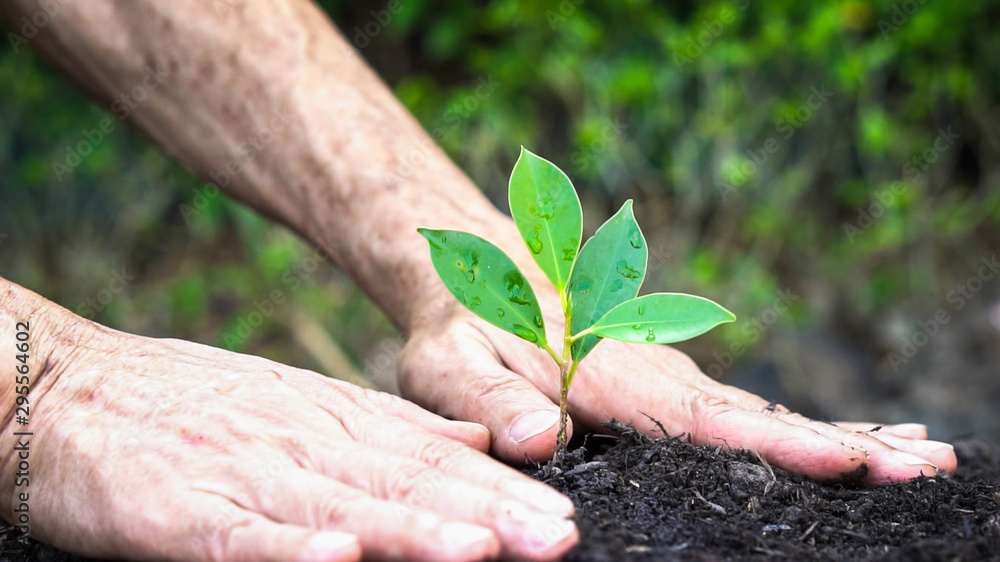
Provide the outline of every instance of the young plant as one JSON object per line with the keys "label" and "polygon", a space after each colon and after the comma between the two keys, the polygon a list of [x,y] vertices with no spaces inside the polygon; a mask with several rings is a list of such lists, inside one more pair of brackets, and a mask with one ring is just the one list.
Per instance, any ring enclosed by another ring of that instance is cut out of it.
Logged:
{"label": "young plant", "polygon": [[647,250],[644,238],[632,212],[631,199],[580,248],[582,233],[582,207],[571,181],[557,166],[523,148],[509,180],[509,199],[511,215],[534,260],[559,292],[566,325],[560,354],[549,343],[541,310],[532,287],[512,260],[496,246],[478,236],[462,231],[417,229],[429,242],[432,262],[444,284],[465,307],[488,322],[544,349],[558,365],[560,373],[560,409],[559,450],[566,449],[567,394],[581,360],[604,338],[635,343],[672,343],[695,337],[720,324],[736,320],[733,314],[709,299],[680,293],[655,293],[636,298],[647,267]]}

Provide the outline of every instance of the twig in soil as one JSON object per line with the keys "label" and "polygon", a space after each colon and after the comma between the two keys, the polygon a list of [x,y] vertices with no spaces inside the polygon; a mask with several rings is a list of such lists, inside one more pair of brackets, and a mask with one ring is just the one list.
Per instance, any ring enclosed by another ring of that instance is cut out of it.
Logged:
{"label": "twig in soil", "polygon": [[760,462],[763,467],[767,470],[769,474],[771,479],[765,486],[764,490],[763,495],[767,495],[770,491],[776,482],[776,477],[773,470],[769,464],[766,460],[758,451],[752,450],[751,452],[755,455]]}
{"label": "twig in soil", "polygon": [[725,508],[715,503],[709,501],[702,496],[697,490],[693,490],[694,495],[703,502],[707,505],[713,510],[723,515],[727,515],[727,512]]}
{"label": "twig in soil", "polygon": [[819,522],[818,520],[811,524],[803,534],[799,536],[797,540],[801,542],[805,540],[815,529],[818,526]]}
{"label": "twig in soil", "polygon": [[609,462],[601,461],[591,461],[576,466],[566,472],[566,476],[574,475],[602,468],[607,466]]}
{"label": "twig in soil", "polygon": [[659,420],[641,411],[638,412],[646,417],[656,425],[665,438],[669,439],[670,437],[666,431],[665,428]]}

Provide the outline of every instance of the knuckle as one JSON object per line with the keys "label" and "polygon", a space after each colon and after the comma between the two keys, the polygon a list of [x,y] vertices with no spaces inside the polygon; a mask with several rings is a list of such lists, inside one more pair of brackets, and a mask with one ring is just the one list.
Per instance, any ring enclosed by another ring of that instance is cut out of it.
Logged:
{"label": "knuckle", "polygon": [[448,439],[432,435],[428,435],[426,439],[416,447],[414,457],[431,466],[447,472],[456,465],[457,460],[461,458],[466,447]]}
{"label": "knuckle", "polygon": [[311,525],[315,528],[333,529],[340,528],[345,522],[362,509],[362,502],[363,494],[360,490],[337,493],[327,493],[314,500],[310,513]]}
{"label": "knuckle", "polygon": [[228,517],[221,521],[213,521],[207,527],[203,536],[203,551],[208,561],[213,562],[221,562],[233,559],[237,549],[237,544],[240,539],[240,535],[244,532],[249,524],[245,517]]}
{"label": "knuckle", "polygon": [[414,494],[423,479],[427,478],[426,472],[429,468],[416,462],[408,463],[403,461],[384,471],[380,483],[377,487],[379,496],[384,499],[395,500],[405,500]]}

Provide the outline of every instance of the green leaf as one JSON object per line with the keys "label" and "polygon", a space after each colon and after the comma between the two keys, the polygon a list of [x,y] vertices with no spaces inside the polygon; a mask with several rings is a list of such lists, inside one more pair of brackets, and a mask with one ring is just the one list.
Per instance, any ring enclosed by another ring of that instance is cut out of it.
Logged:
{"label": "green leaf", "polygon": [[429,241],[431,258],[435,268],[448,290],[470,311],[494,325],[542,347],[547,345],[543,318],[535,295],[529,283],[514,263],[503,251],[480,237],[466,232],[420,228],[417,230]]}
{"label": "green leaf", "polygon": [[618,305],[597,321],[591,329],[596,335],[626,342],[639,343],[671,343],[686,340],[706,332],[719,324],[734,321],[735,315],[711,300],[701,297],[677,293],[656,293],[637,298]]}
{"label": "green leaf", "polygon": [[512,218],[536,262],[558,291],[562,292],[566,286],[579,249],[582,236],[582,211],[579,199],[569,177],[551,162],[535,155],[522,147],[520,156],[511,174],[509,185],[509,201]]}
{"label": "green leaf", "polygon": [[[636,297],[645,275],[648,257],[646,243],[632,212],[632,201],[628,200],[616,214],[605,222],[584,245],[573,269],[568,287],[572,306],[571,335],[587,329],[614,307]],[[588,354],[601,338],[595,335],[588,335],[573,343],[572,350],[573,358],[578,361]]]}

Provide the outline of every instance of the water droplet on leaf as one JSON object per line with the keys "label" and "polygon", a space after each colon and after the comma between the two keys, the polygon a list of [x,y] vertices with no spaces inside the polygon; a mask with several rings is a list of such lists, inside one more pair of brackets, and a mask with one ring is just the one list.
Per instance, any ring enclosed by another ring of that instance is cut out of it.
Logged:
{"label": "water droplet on leaf", "polygon": [[541,253],[543,246],[541,242],[538,238],[532,238],[527,240],[527,244],[531,252],[536,255]]}
{"label": "water droplet on leaf", "polygon": [[641,330],[643,326],[643,324],[639,323],[632,325],[633,330]]}
{"label": "water droplet on leaf", "polygon": [[563,248],[563,253],[562,260],[567,261],[573,262],[576,257],[576,248]]}
{"label": "water droplet on leaf", "polygon": [[531,342],[538,342],[538,335],[532,330],[520,324],[515,324],[511,327],[513,328],[513,333],[519,337]]}
{"label": "water droplet on leaf", "polygon": [[649,327],[651,328],[648,328],[648,333],[645,339],[646,339],[647,342],[651,342],[655,341],[656,337],[654,333],[653,327]]}
{"label": "water droplet on leaf", "polygon": [[643,304],[638,306],[637,311],[638,315],[643,315],[645,311],[645,305]]}
{"label": "water droplet on leaf", "polygon": [[530,250],[534,254],[540,254],[543,248],[543,245],[540,239],[542,225],[537,223],[534,227],[532,236],[526,240],[526,242]]}
{"label": "water droplet on leaf", "polygon": [[501,308],[497,308],[496,311],[496,313],[499,318],[503,318],[505,315],[505,311],[502,309]]}
{"label": "water droplet on leaf", "polygon": [[637,230],[632,230],[628,236],[629,244],[635,249],[642,249],[642,241],[640,231],[636,229]]}
{"label": "water droplet on leaf", "polygon": [[639,271],[629,266],[625,260],[619,260],[616,265],[616,269],[619,274],[623,277],[630,279],[638,279],[641,275]]}
{"label": "water droplet on leaf", "polygon": [[623,281],[620,279],[614,279],[609,286],[610,292],[617,292],[623,288]]}
{"label": "water droplet on leaf", "polygon": [[525,293],[525,279],[516,271],[509,271],[504,277],[509,300],[515,304],[526,305],[531,304]]}
{"label": "water droplet on leaf", "polygon": [[593,279],[588,276],[582,275],[575,279],[573,286],[573,291],[579,293],[585,293],[589,292],[592,288],[593,284]]}
{"label": "water droplet on leaf", "polygon": [[538,315],[535,315],[533,319],[533,323],[537,328],[542,329],[544,326],[542,317]]}
{"label": "water droplet on leaf", "polygon": [[476,296],[475,295],[469,305],[469,309],[477,307],[481,305],[481,301],[480,297]]}
{"label": "water droplet on leaf", "polygon": [[554,200],[550,197],[546,196],[538,197],[537,203],[529,207],[529,212],[535,216],[547,220],[554,218],[555,208]]}

